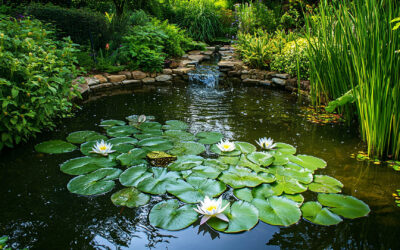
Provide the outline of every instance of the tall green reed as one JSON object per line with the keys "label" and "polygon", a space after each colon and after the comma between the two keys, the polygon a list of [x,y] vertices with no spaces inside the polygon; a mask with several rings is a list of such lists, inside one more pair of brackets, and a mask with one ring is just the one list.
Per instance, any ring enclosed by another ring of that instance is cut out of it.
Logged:
{"label": "tall green reed", "polygon": [[400,5],[394,0],[356,0],[352,1],[340,0],[333,6],[325,0],[320,2],[319,11],[319,17],[315,19],[310,17],[306,19],[309,40],[315,36],[316,42],[312,43],[308,52],[311,70],[311,88],[312,98],[315,103],[336,99],[351,90],[355,100],[355,105],[348,104],[339,108],[349,120],[357,115],[360,125],[362,138],[367,142],[369,155],[400,157],[400,55],[395,52],[400,42],[400,35],[392,31],[391,19],[400,15]]}

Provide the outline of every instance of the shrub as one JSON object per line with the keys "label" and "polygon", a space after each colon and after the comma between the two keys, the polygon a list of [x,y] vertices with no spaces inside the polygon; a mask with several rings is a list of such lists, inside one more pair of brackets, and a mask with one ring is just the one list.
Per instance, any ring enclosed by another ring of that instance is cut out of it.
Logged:
{"label": "shrub", "polygon": [[72,107],[71,98],[79,95],[77,91],[71,88],[71,81],[78,73],[74,65],[76,58],[72,55],[76,50],[75,46],[69,38],[62,41],[56,41],[51,38],[52,31],[45,28],[40,21],[27,19],[18,21],[5,16],[0,16],[0,104],[2,108],[0,115],[0,149],[4,146],[12,147],[43,129],[55,127],[53,120],[56,117],[61,117],[69,113]]}
{"label": "shrub", "polygon": [[255,33],[258,29],[262,29],[268,32],[273,32],[276,28],[276,23],[275,16],[274,12],[267,7],[267,6],[262,3],[258,1],[254,3],[245,3],[240,5],[236,5],[236,11],[239,24],[239,30],[243,33]]}
{"label": "shrub", "polygon": [[108,35],[109,33],[106,20],[103,14],[98,13],[85,9],[68,9],[49,4],[45,5],[37,4],[31,4],[26,8],[27,13],[44,22],[53,23],[58,30],[57,34],[58,38],[66,36],[70,36],[73,41],[80,44],[85,45],[89,44],[92,39],[95,49],[102,48],[109,39]]}

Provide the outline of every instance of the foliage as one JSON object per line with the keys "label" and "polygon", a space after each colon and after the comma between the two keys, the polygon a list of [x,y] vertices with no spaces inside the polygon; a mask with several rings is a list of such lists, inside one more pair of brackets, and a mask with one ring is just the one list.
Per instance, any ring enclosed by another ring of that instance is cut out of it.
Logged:
{"label": "foliage", "polygon": [[253,3],[244,3],[240,5],[236,5],[236,9],[235,9],[237,16],[239,28],[239,31],[245,33],[255,33],[258,29],[262,29],[268,32],[273,32],[276,28],[276,23],[275,16],[274,12],[265,5],[260,1],[257,1]]}
{"label": "foliage", "polygon": [[400,35],[392,30],[391,20],[400,15],[399,2],[386,0],[357,0],[352,2],[342,1],[337,6],[321,1],[319,8],[319,22],[313,22],[309,16],[307,22],[308,38],[316,37],[317,41],[308,50],[310,65],[312,97],[315,104],[324,100],[333,100],[342,96],[351,89],[356,102],[354,106],[350,102],[346,105],[339,107],[339,111],[344,113],[348,121],[357,114],[361,129],[361,135],[368,145],[368,154],[378,156],[392,156],[396,158],[400,158],[400,76],[398,72],[400,65],[400,56],[394,52],[400,42]]}
{"label": "foliage", "polygon": [[59,39],[65,36],[70,36],[73,41],[79,44],[88,45],[92,41],[96,49],[104,47],[108,39],[109,41],[107,24],[104,15],[84,9],[63,8],[61,7],[49,4],[45,5],[39,4],[31,4],[26,8],[27,13],[44,22],[48,22],[54,24],[58,31],[56,34]]}
{"label": "foliage", "polygon": [[71,81],[78,73],[74,65],[76,58],[72,55],[77,49],[70,39],[65,39],[61,42],[50,39],[53,31],[45,27],[40,21],[27,19],[18,21],[5,16],[0,16],[0,102],[2,109],[0,116],[0,128],[1,134],[0,149],[4,146],[10,147],[23,141],[43,129],[55,127],[53,120],[56,117],[62,117],[69,113],[72,107],[71,98],[78,95],[77,91],[71,89]]}
{"label": "foliage", "polygon": [[296,28],[298,27],[299,19],[300,16],[298,11],[294,8],[289,10],[282,15],[280,19],[280,25],[282,25],[282,28],[286,30]]}

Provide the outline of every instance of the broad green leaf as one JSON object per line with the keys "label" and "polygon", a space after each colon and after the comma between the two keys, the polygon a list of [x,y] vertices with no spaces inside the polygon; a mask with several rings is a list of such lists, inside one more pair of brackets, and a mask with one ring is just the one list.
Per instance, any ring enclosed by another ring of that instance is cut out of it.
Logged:
{"label": "broad green leaf", "polygon": [[98,155],[94,153],[92,153],[92,151],[94,146],[96,145],[97,141],[90,141],[83,143],[80,147],[80,152],[81,150],[82,154],[87,155]]}
{"label": "broad green leaf", "polygon": [[314,182],[309,184],[308,187],[310,191],[321,193],[340,193],[343,186],[343,184],[338,180],[332,177],[324,175],[315,175],[314,178]]}
{"label": "broad green leaf", "polygon": [[152,173],[148,172],[147,171],[148,167],[144,164],[133,166],[126,170],[120,175],[119,180],[122,185],[129,187],[137,187],[138,184],[143,180],[147,178],[152,176]]}
{"label": "broad green leaf", "polygon": [[142,129],[143,133],[146,133],[148,131],[155,131],[159,130],[160,132],[162,125],[160,123],[156,122],[145,122],[143,123],[142,123],[138,126],[141,131]]}
{"label": "broad green leaf", "polygon": [[273,164],[276,165],[284,165],[288,163],[289,161],[288,157],[290,156],[287,154],[283,154],[279,152],[275,152],[273,155],[274,159]]}
{"label": "broad green leaf", "polygon": [[111,196],[111,201],[112,201],[114,205],[121,206],[125,206],[130,208],[137,207],[144,205],[148,203],[150,199],[150,196],[139,191],[135,188],[133,187],[129,187],[118,191]]}
{"label": "broad green leaf", "polygon": [[211,167],[220,171],[226,170],[230,167],[228,165],[216,159],[205,159],[202,165]]}
{"label": "broad green leaf", "polygon": [[205,196],[214,197],[218,196],[226,190],[225,184],[215,180],[208,179],[197,177],[190,177],[186,179],[186,182],[182,180],[178,180],[172,183],[167,186],[167,191],[175,196],[182,201],[188,203],[197,203],[204,200]]}
{"label": "broad green leaf", "polygon": [[200,132],[196,134],[196,137],[200,139],[199,140],[198,142],[204,144],[213,144],[218,142],[222,139],[224,138],[223,134],[222,134],[218,132]]}
{"label": "broad green leaf", "polygon": [[149,170],[152,174],[152,176],[146,178],[139,183],[137,187],[140,191],[152,194],[164,194],[166,191],[167,186],[171,183],[175,183],[178,178],[180,177],[178,173],[176,172],[168,172],[166,168],[165,168],[154,167]]}
{"label": "broad green leaf", "polygon": [[322,205],[317,202],[311,201],[303,204],[301,208],[302,214],[303,212],[303,217],[313,223],[321,225],[335,225],[341,222],[342,220],[339,216],[333,213],[328,209],[326,208],[322,208]]}
{"label": "broad green leaf", "polygon": [[175,141],[193,141],[197,138],[194,135],[185,131],[179,130],[167,130],[164,132],[164,136],[166,136],[170,138]]}
{"label": "broad green leaf", "polygon": [[148,152],[142,149],[136,148],[126,153],[120,154],[116,159],[120,161],[122,166],[128,166],[137,165],[137,163],[142,162],[142,158],[143,159],[146,157],[147,153]]}
{"label": "broad green leaf", "polygon": [[221,171],[221,170],[218,169],[213,167],[200,165],[201,166],[197,166],[191,169],[191,172],[190,177],[201,177],[206,178],[215,179],[220,175]]}
{"label": "broad green leaf", "polygon": [[107,143],[111,143],[114,147],[120,144],[130,144],[135,145],[138,141],[137,139],[130,137],[118,137],[107,140]]}
{"label": "broad green leaf", "polygon": [[301,212],[296,202],[293,201],[284,197],[272,196],[265,200],[257,198],[255,198],[252,202],[253,205],[256,206],[259,212],[259,218],[264,222],[269,224],[274,225],[288,226],[294,224],[299,221],[301,216]]}
{"label": "broad green leaf", "polygon": [[203,162],[204,158],[200,156],[192,155],[185,155],[183,156],[179,156],[177,160],[169,165],[168,168],[169,169],[173,171],[180,171],[192,169],[194,167],[201,165]]}
{"label": "broad green leaf", "polygon": [[235,166],[237,165],[239,161],[239,157],[222,156],[221,156],[216,159],[222,163],[220,164],[232,165],[230,166]]}
{"label": "broad green leaf", "polygon": [[227,233],[234,233],[243,231],[247,231],[251,229],[258,223],[258,219],[259,213],[256,207],[249,203],[245,201],[236,201],[231,205],[230,209],[230,213],[228,214],[229,222],[228,228],[224,231]]}
{"label": "broad green leaf", "polygon": [[142,140],[154,137],[159,137],[163,135],[163,134],[162,130],[147,130],[149,131],[145,131],[145,133],[139,133],[134,135],[136,139]]}
{"label": "broad green leaf", "polygon": [[263,184],[254,188],[252,192],[253,196],[253,197],[263,199],[273,196],[278,196],[282,194],[283,192],[283,190],[276,185],[276,183],[272,184]]}
{"label": "broad green leaf", "polygon": [[285,143],[277,142],[276,144],[276,148],[275,146],[274,151],[279,152],[283,154],[292,155],[296,153],[296,148],[291,145]]}
{"label": "broad green leaf", "polygon": [[271,154],[262,152],[254,152],[252,153],[247,155],[247,159],[256,164],[266,167],[270,165],[271,165],[274,160],[274,158]]}
{"label": "broad green leaf", "polygon": [[91,138],[96,135],[101,135],[96,132],[92,131],[76,131],[78,132],[73,132],[68,135],[66,139],[68,142],[73,143],[80,144],[89,141],[94,140],[96,140]]}
{"label": "broad green leaf", "polygon": [[[214,217],[212,218],[210,218],[207,222],[208,225],[214,229],[221,232],[225,231],[228,226],[228,222],[226,222],[218,218]],[[227,217],[230,215],[230,206],[229,204],[223,212]],[[227,200],[223,199],[222,198],[222,203],[221,207],[225,207],[229,202]]]}
{"label": "broad green leaf", "polygon": [[117,164],[115,161],[109,158],[101,157],[89,157],[85,156],[87,157],[81,157],[68,160],[60,165],[60,170],[63,172],[67,174],[74,175],[82,175],[96,170],[102,168],[108,168],[116,166]]}
{"label": "broad green leaf", "polygon": [[297,203],[299,207],[303,204],[304,200],[304,196],[300,194],[288,195],[290,194],[285,194],[281,196],[289,199]]}
{"label": "broad green leaf", "polygon": [[151,210],[149,215],[150,225],[171,231],[184,229],[194,223],[198,218],[198,213],[194,211],[194,205],[185,205],[180,207],[178,200],[172,199],[174,200],[163,201],[155,205]]}
{"label": "broad green leaf", "polygon": [[283,190],[281,191],[287,194],[295,194],[304,192],[307,190],[307,186],[305,186],[302,184],[296,179],[284,176],[278,175],[276,177],[277,181],[276,186],[275,188],[278,190]]}
{"label": "broad green leaf", "polygon": [[187,130],[189,127],[186,123],[181,121],[175,120],[170,120],[165,123],[167,124],[162,127],[165,130]]}
{"label": "broad green leaf", "polygon": [[206,150],[204,145],[196,142],[179,142],[181,143],[176,143],[174,147],[169,151],[170,154],[177,155],[197,155],[202,153]]}
{"label": "broad green leaf", "polygon": [[352,196],[343,195],[339,194],[329,194],[319,193],[318,196],[318,200],[323,206],[327,206],[333,212],[338,215],[348,218],[352,219],[365,216],[371,211],[368,205],[362,201]]}
{"label": "broad green leaf", "polygon": [[38,144],[34,147],[37,152],[51,154],[56,154],[72,152],[78,148],[74,145],[70,143],[60,140],[49,140],[51,141],[46,141]]}
{"label": "broad green leaf", "polygon": [[70,192],[82,195],[94,195],[103,194],[108,192],[114,188],[115,184],[114,179],[118,178],[122,171],[120,169],[112,168],[102,168],[86,175],[81,175],[71,179],[67,185],[67,187]]}
{"label": "broad green leaf", "polygon": [[275,181],[275,180],[274,176],[266,173],[260,174],[259,175],[256,173],[247,168],[239,167],[232,167],[228,170],[223,172],[221,176],[218,179],[235,189],[245,187],[254,187],[259,185],[262,183],[270,183]]}
{"label": "broad green leaf", "polygon": [[127,143],[124,144],[120,143],[122,144],[118,144],[112,147],[112,150],[114,150],[118,153],[127,153],[135,148],[135,146],[131,144]]}
{"label": "broad green leaf", "polygon": [[253,199],[254,198],[252,194],[252,190],[248,188],[242,188],[240,189],[234,189],[233,193],[235,197],[241,200],[248,201],[246,202],[251,202]]}
{"label": "broad green leaf", "polygon": [[105,127],[121,126],[125,125],[126,123],[125,121],[117,120],[105,120],[100,123],[100,126]]}
{"label": "broad green leaf", "polygon": [[151,151],[165,151],[170,149],[173,148],[173,143],[170,141],[164,138],[160,137],[154,137],[150,138],[144,139],[140,141],[136,144],[146,150]]}
{"label": "broad green leaf", "polygon": [[237,141],[239,142],[235,142],[236,149],[237,149],[243,153],[244,154],[248,154],[252,153],[256,151],[256,146],[254,146],[254,145],[247,142],[243,142]]}
{"label": "broad green leaf", "polygon": [[222,156],[239,156],[241,153],[242,152],[237,149],[234,150],[229,152],[223,152],[215,145],[217,144],[215,144],[211,146],[210,149],[213,153],[218,154]]}
{"label": "broad green leaf", "polygon": [[301,169],[285,168],[278,168],[277,171],[276,175],[284,176],[290,178],[298,180],[300,183],[304,184],[308,184],[312,182],[313,180],[313,176],[311,172],[307,169],[299,168]]}
{"label": "broad green leaf", "polygon": [[106,134],[112,137],[126,137],[130,136],[135,133],[139,132],[135,127],[131,126],[115,126],[108,128],[106,132],[108,133]]}
{"label": "broad green leaf", "polygon": [[268,170],[267,169],[262,167],[259,165],[254,163],[249,160],[248,160],[246,155],[242,154],[238,163],[236,164],[239,166],[248,168],[256,172],[256,173],[263,172],[268,172]]}
{"label": "broad green leaf", "polygon": [[289,160],[294,163],[299,165],[312,171],[314,171],[318,169],[325,168],[327,164],[325,161],[319,158],[313,156],[303,155],[299,155],[295,156],[289,156]]}

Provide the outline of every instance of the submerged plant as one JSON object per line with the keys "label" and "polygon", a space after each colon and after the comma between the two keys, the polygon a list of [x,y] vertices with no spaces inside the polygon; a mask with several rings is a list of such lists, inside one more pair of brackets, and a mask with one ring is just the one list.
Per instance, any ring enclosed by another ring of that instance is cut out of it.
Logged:
{"label": "submerged plant", "polygon": [[229,206],[228,202],[223,208],[222,201],[222,196],[220,196],[218,200],[214,199],[210,199],[207,195],[204,200],[199,203],[201,204],[197,206],[197,210],[196,208],[193,209],[197,212],[203,215],[200,224],[201,225],[205,223],[210,219],[213,217],[216,217],[226,222],[229,222],[229,220],[225,214],[223,214],[224,210]]}

